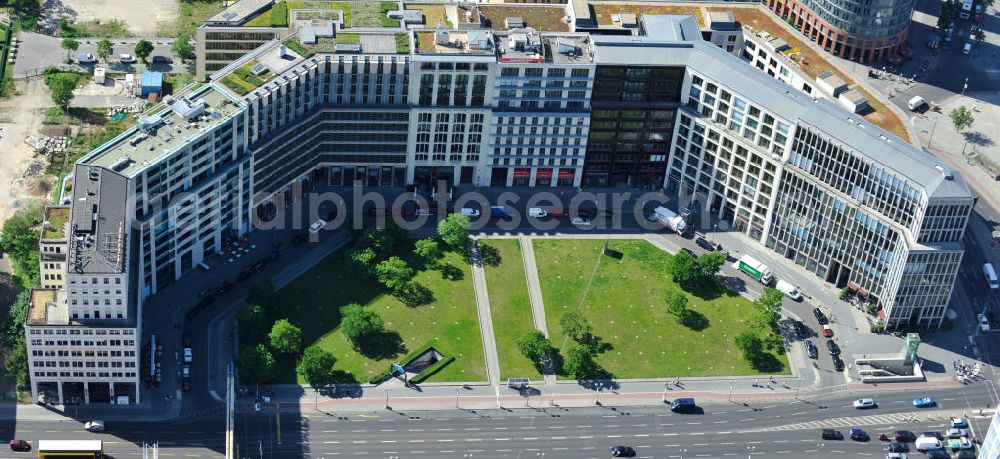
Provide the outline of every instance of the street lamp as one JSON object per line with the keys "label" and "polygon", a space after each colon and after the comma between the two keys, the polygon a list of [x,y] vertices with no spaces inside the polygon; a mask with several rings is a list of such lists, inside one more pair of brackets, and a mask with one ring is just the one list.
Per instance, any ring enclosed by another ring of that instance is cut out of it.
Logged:
{"label": "street lamp", "polygon": [[460,387],[456,387],[456,401],[455,405],[456,409],[459,408],[459,395]]}
{"label": "street lamp", "polygon": [[748,459],[750,459],[752,454],[756,447],[757,446],[749,446],[747,447],[748,455]]}
{"label": "street lamp", "polygon": [[389,404],[389,393],[390,389],[385,389],[385,407],[387,410],[391,410],[391,408]]}
{"label": "street lamp", "polygon": [[964,85],[963,83],[963,88],[961,94],[963,97],[968,88],[968,78],[965,78]]}
{"label": "street lamp", "polygon": [[664,385],[664,390],[662,400],[663,403],[667,403],[666,402],[667,391],[669,387],[669,382],[665,382]]}
{"label": "street lamp", "polygon": [[595,404],[597,405],[601,405],[599,398],[600,392],[603,386],[603,383],[599,382],[597,384],[597,390],[595,396]]}

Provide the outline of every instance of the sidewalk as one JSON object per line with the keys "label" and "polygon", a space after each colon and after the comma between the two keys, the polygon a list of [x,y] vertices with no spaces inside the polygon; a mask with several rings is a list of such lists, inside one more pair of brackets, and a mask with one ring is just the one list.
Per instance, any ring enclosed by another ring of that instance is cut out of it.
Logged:
{"label": "sidewalk", "polygon": [[473,239],[471,243],[472,248],[471,261],[476,304],[479,324],[483,345],[485,362],[489,385],[497,386],[500,380],[499,361],[493,325],[486,279],[478,240]]}

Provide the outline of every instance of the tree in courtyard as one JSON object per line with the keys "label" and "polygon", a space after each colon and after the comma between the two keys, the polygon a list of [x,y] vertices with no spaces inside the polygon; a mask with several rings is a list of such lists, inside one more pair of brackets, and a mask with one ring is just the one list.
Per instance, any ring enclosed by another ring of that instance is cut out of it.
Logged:
{"label": "tree in courtyard", "polygon": [[140,58],[143,63],[147,63],[147,59],[154,49],[153,45],[149,40],[142,39],[137,42],[134,48],[134,53],[136,57]]}
{"label": "tree in courtyard", "polygon": [[470,221],[469,217],[458,213],[448,215],[448,217],[439,222],[437,230],[438,234],[447,246],[462,253],[466,252],[468,244]]}
{"label": "tree in courtyard", "polygon": [[77,84],[77,79],[74,74],[64,73],[57,73],[46,77],[45,82],[49,87],[53,103],[61,109],[64,113],[68,111],[70,104],[74,97],[73,92]]}
{"label": "tree in courtyard", "polygon": [[963,105],[951,111],[949,115],[956,130],[960,132],[965,129],[971,126],[975,120],[971,111]]}
{"label": "tree in courtyard", "polygon": [[726,262],[725,255],[721,252],[711,252],[700,255],[697,259],[696,262],[700,277],[707,278],[716,275],[721,267]]}
{"label": "tree in courtyard", "polygon": [[377,264],[377,255],[371,247],[360,247],[360,246],[352,249],[349,253],[349,257],[354,265],[358,273],[367,276],[371,276],[371,267]]}
{"label": "tree in courtyard", "polygon": [[754,333],[748,331],[736,336],[735,343],[738,349],[743,353],[744,359],[749,362],[753,362],[757,360],[763,351],[763,344],[760,338]]}
{"label": "tree in courtyard", "polygon": [[686,294],[678,288],[674,287],[670,287],[667,291],[664,298],[668,312],[673,315],[679,320],[684,314],[687,309],[688,298]]}
{"label": "tree in courtyard", "polygon": [[675,254],[668,265],[667,269],[674,282],[683,289],[689,291],[696,287],[700,279],[700,273],[697,261],[692,255],[685,251]]}
{"label": "tree in courtyard", "polygon": [[75,52],[79,47],[79,42],[72,38],[67,37],[62,39],[61,43],[61,47],[67,51],[67,59],[69,59],[72,52]]}
{"label": "tree in courtyard", "polygon": [[[42,209],[37,203],[23,206],[3,223],[3,231],[0,235],[0,245],[13,265],[15,275],[22,286],[27,288],[34,287],[38,277],[39,267],[39,239],[40,233],[37,228],[42,221]],[[18,323],[17,327],[23,336],[23,323]]]}
{"label": "tree in courtyard", "polygon": [[758,328],[765,331],[777,331],[777,324],[780,319],[781,303],[783,297],[783,293],[773,288],[767,287],[761,297],[754,301],[755,309],[755,313],[753,321]]}
{"label": "tree in courtyard", "polygon": [[414,270],[403,260],[398,257],[394,256],[375,265],[375,272],[377,280],[388,289],[394,293],[404,291],[414,274]]}
{"label": "tree in courtyard", "polygon": [[237,331],[241,343],[245,346],[262,342],[267,332],[265,314],[263,307],[258,304],[249,303],[244,305],[236,313]]}
{"label": "tree in courtyard", "polygon": [[275,359],[264,343],[257,344],[245,347],[241,352],[237,362],[237,369],[239,372],[240,382],[243,384],[254,384],[270,382],[273,378],[275,373]]}
{"label": "tree in courtyard", "polygon": [[299,327],[291,323],[286,319],[279,319],[274,323],[268,336],[271,347],[278,352],[284,354],[296,354],[301,351],[302,341],[302,333]]}
{"label": "tree in courtyard", "polygon": [[192,38],[190,34],[186,33],[180,33],[174,40],[171,46],[171,52],[181,58],[182,64],[186,60],[193,58],[194,54],[194,47],[191,42]]}
{"label": "tree in courtyard", "polygon": [[572,339],[578,341],[585,336],[592,333],[592,327],[580,311],[567,312],[561,317],[559,322],[563,335]]}
{"label": "tree in courtyard", "polygon": [[371,340],[384,332],[384,325],[382,319],[374,312],[358,304],[351,304],[342,308],[342,319],[340,327],[345,335],[352,343],[356,349],[361,348]]}
{"label": "tree in courtyard", "polygon": [[541,362],[543,358],[550,354],[554,349],[548,338],[540,331],[536,330],[532,330],[517,340],[517,346],[521,353],[532,362],[537,364]]}
{"label": "tree in courtyard", "polygon": [[415,242],[414,250],[414,254],[421,258],[429,266],[434,266],[437,264],[437,260],[441,257],[441,251],[437,241],[431,238],[424,238]]}
{"label": "tree in courtyard", "polygon": [[103,61],[107,62],[108,58],[113,54],[113,46],[112,42],[108,38],[104,38],[97,43],[96,53]]}
{"label": "tree in courtyard", "polygon": [[302,376],[311,386],[316,388],[331,385],[334,381],[334,366],[336,362],[334,355],[326,351],[317,345],[313,345],[305,349],[303,354],[296,366],[296,373]]}
{"label": "tree in courtyard", "polygon": [[381,261],[386,259],[392,255],[396,241],[393,232],[386,228],[371,228],[363,231],[359,241],[359,246],[370,248],[374,254],[376,261]]}
{"label": "tree in courtyard", "polygon": [[28,374],[28,361],[24,336],[22,332],[9,350],[4,362],[4,367],[8,375],[13,376],[15,380],[17,389],[23,391],[30,390]]}
{"label": "tree in courtyard", "polygon": [[576,380],[588,380],[597,379],[603,376],[603,370],[594,359],[591,351],[587,348],[583,346],[575,346],[568,351],[563,367],[567,375]]}

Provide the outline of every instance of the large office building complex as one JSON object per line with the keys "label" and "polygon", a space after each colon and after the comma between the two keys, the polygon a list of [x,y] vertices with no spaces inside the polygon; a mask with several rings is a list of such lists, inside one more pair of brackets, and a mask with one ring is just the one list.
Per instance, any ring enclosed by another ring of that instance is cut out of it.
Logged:
{"label": "large office building complex", "polygon": [[140,312],[144,299],[184,276],[221,249],[226,240],[251,232],[256,218],[269,219],[279,206],[291,205],[313,184],[427,189],[440,181],[477,186],[537,188],[622,185],[666,190],[702,202],[712,214],[761,244],[745,250],[774,250],[836,285],[848,286],[882,304],[889,327],[917,323],[932,327],[940,325],[963,251],[960,241],[973,201],[962,179],[925,153],[826,100],[809,97],[745,63],[724,47],[732,41],[706,42],[692,17],[645,15],[641,34],[620,36],[514,28],[504,31],[422,28],[405,33],[373,29],[328,48],[299,35],[267,43],[216,71],[208,84],[170,98],[139,117],[137,125],[81,159],[76,167],[67,242],[66,287],[35,305],[27,326],[29,339],[49,328],[133,335],[112,342],[107,371],[72,371],[48,370],[48,348],[30,356],[39,382],[83,383],[113,381],[115,396],[124,390],[115,378],[136,374],[113,358],[141,337]]}

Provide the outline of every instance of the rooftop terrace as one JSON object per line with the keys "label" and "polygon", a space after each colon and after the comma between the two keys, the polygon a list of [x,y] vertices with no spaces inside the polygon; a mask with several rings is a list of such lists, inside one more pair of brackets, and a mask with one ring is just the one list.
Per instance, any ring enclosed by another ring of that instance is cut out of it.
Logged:
{"label": "rooftop terrace", "polygon": [[70,213],[70,208],[67,206],[50,206],[45,208],[45,224],[42,230],[41,238],[45,240],[61,240],[66,238]]}
{"label": "rooftop terrace", "polygon": [[[523,27],[529,27],[542,32],[570,32],[570,26],[564,19],[567,15],[566,7],[562,6],[510,5],[487,5],[483,4],[478,6],[479,21],[486,27],[496,30],[505,30],[511,27],[507,22],[507,18],[520,18],[523,22]],[[463,17],[461,21],[467,19]]]}
{"label": "rooftop terrace", "polygon": [[588,64],[594,62],[590,46],[590,41],[586,35],[565,34],[553,35],[539,34],[522,29],[503,33],[496,33],[498,49],[499,62],[545,62],[561,64]]}
{"label": "rooftop terrace", "polygon": [[30,325],[69,325],[69,319],[68,308],[66,304],[66,293],[65,289],[44,289],[36,288],[31,291],[27,316],[27,323]]}
{"label": "rooftop terrace", "polygon": [[415,35],[417,46],[416,53],[421,54],[471,54],[492,55],[495,51],[494,38],[492,32],[481,30],[465,31],[443,30],[435,31],[417,31]]}
{"label": "rooftop terrace", "polygon": [[131,177],[137,172],[160,157],[183,145],[191,138],[219,123],[226,121],[238,108],[237,103],[221,90],[211,84],[203,86],[194,92],[159,104],[140,118],[136,127],[128,130],[82,159],[80,163],[105,167],[127,177]]}

